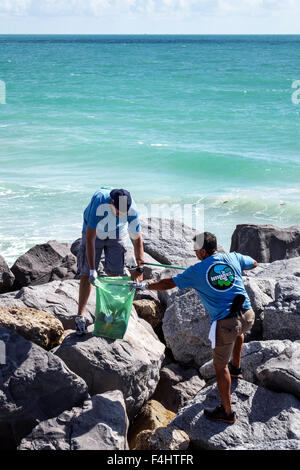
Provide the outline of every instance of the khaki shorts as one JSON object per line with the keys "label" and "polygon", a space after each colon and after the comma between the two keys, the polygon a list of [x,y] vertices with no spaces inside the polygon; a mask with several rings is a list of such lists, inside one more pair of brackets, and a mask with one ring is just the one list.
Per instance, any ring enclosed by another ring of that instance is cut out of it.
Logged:
{"label": "khaki shorts", "polygon": [[[105,239],[103,240],[96,238],[95,243],[95,268],[98,272],[98,274],[102,275],[106,274],[124,275],[124,269],[126,249],[126,241],[124,238],[114,239]],[[82,276],[82,275],[89,276],[90,270],[86,254],[86,237],[83,231],[81,245],[77,254],[77,275]],[[102,265],[101,258],[104,251],[104,262]]]}
{"label": "khaki shorts", "polygon": [[225,365],[229,362],[233,349],[236,338],[240,335],[250,330],[254,324],[255,316],[254,310],[250,309],[245,311],[241,317],[229,318],[225,318],[217,321],[216,332],[216,345],[214,350],[213,348],[213,362],[219,365]]}

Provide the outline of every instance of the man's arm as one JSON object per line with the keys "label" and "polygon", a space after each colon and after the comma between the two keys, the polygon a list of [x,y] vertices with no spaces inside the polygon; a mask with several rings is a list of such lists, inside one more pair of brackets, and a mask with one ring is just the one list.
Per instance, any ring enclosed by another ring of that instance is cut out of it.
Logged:
{"label": "man's arm", "polygon": [[135,260],[136,258],[137,265],[143,267],[144,257],[143,241],[141,233],[140,232],[136,238],[131,238],[134,248]]}
{"label": "man's arm", "polygon": [[166,279],[162,279],[159,281],[153,282],[148,285],[148,290],[157,290],[159,291],[172,289],[173,288],[177,286],[172,278],[164,278]]}
{"label": "man's arm", "polygon": [[90,270],[94,270],[95,268],[95,248],[96,230],[88,226],[87,225],[86,236],[86,254]]}
{"label": "man's arm", "polygon": [[[140,233],[134,237],[135,238],[131,237],[131,240],[133,244],[135,257],[137,264],[137,266],[142,267],[143,267],[144,259],[144,254],[143,241],[141,233]],[[143,279],[143,273],[139,273],[138,271],[133,271],[130,277],[140,283]]]}

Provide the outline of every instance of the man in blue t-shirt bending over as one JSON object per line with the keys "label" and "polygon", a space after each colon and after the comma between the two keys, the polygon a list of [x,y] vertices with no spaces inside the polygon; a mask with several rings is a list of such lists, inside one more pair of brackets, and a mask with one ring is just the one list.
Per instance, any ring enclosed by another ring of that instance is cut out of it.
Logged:
{"label": "man in blue t-shirt bending over", "polygon": [[[242,378],[240,366],[241,355],[245,332],[250,330],[254,322],[255,317],[242,278],[242,271],[257,267],[257,262],[249,256],[245,256],[235,252],[229,253],[217,253],[217,238],[207,231],[194,237],[194,251],[201,262],[195,264],[176,276],[148,284],[140,284],[142,289],[146,288],[152,290],[168,290],[177,286],[179,289],[194,288],[198,294],[211,319],[211,333],[215,332],[212,343],[213,351],[213,361],[217,379],[218,388],[221,398],[221,405],[212,410],[208,409],[204,410],[205,415],[208,419],[225,422],[230,424],[234,423],[237,417],[231,406],[231,396],[230,391],[231,377]],[[232,362],[228,362],[232,354]]]}
{"label": "man in blue t-shirt bending over", "polygon": [[124,274],[127,231],[133,244],[137,267],[131,274],[132,279],[140,282],[143,278],[143,259],[144,255],[140,221],[136,205],[130,193],[124,189],[101,188],[93,194],[90,202],[84,211],[83,217],[82,240],[77,256],[78,274],[80,278],[78,309],[78,314],[75,319],[77,335],[84,335],[87,331],[84,313],[91,290],[91,286],[97,278],[100,261],[103,251],[105,256],[104,271],[109,276],[120,276]]}

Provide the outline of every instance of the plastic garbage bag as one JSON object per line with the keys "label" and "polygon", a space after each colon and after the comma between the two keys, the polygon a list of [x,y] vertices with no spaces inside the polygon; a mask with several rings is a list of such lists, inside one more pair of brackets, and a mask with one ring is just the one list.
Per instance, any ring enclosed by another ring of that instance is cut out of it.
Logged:
{"label": "plastic garbage bag", "polygon": [[96,288],[96,305],[94,329],[94,335],[99,336],[103,336],[114,339],[121,339],[124,337],[128,324],[135,292],[135,290],[130,290],[130,286],[129,281],[131,281],[130,277],[126,276],[118,277],[98,277],[94,284]]}

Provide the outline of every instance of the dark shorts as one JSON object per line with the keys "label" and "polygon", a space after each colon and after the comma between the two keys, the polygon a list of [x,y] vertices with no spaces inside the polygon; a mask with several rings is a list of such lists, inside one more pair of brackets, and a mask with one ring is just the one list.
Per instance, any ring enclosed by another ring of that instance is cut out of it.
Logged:
{"label": "dark shorts", "polygon": [[[95,268],[98,272],[98,274],[106,274],[125,275],[124,271],[126,248],[126,242],[124,238],[114,239],[107,239],[103,240],[96,238],[95,243]],[[89,276],[90,270],[86,254],[86,239],[84,231],[82,234],[82,242],[77,254],[77,269],[78,267],[77,275],[84,275]]]}
{"label": "dark shorts", "polygon": [[225,365],[229,362],[233,349],[236,338],[240,335],[249,331],[252,327],[254,323],[255,318],[255,314],[253,310],[249,309],[240,317],[228,318],[224,318],[217,321],[216,332],[216,345],[214,350],[213,348],[213,360],[215,364],[221,365]]}

